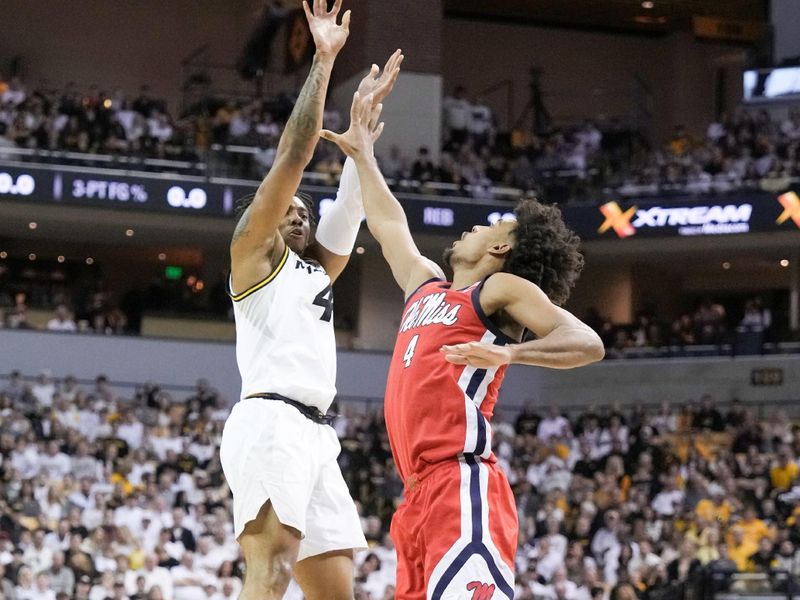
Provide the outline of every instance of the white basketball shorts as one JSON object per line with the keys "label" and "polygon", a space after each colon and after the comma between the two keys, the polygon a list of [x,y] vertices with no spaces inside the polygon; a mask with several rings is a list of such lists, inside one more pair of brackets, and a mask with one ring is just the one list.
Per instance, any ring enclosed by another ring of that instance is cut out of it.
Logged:
{"label": "white basketball shorts", "polygon": [[283,402],[258,398],[240,400],[233,408],[224,428],[220,450],[220,457],[225,476],[233,494],[235,535],[238,540],[248,522],[255,519],[262,506],[269,500],[280,522],[299,531],[302,536],[298,560],[335,550],[367,548],[355,503],[351,497],[336,460],[341,448],[333,427],[315,423],[304,416],[295,408]]}

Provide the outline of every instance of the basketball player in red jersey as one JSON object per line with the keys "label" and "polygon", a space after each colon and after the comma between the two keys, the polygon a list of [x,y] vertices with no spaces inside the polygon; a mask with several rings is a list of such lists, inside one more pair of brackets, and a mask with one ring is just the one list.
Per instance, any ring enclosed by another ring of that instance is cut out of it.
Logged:
{"label": "basketball player in red jersey", "polygon": [[[381,107],[357,93],[352,104],[350,129],[341,135],[322,130],[321,136],[336,143],[357,164],[369,229],[379,243],[395,278],[407,298],[390,367],[385,398],[385,415],[393,456],[405,485],[405,498],[392,521],[391,534],[398,551],[397,600],[514,598],[513,565],[518,533],[517,511],[511,489],[491,450],[490,420],[506,367],[512,363],[558,368],[578,367],[601,359],[605,353],[600,339],[589,327],[558,306],[566,301],[583,264],[578,237],[565,226],[558,209],[529,199],[516,206],[515,220],[474,227],[445,251],[445,260],[453,271],[452,281],[447,282],[440,267],[420,254],[411,236],[405,214],[384,181],[373,154],[373,142],[384,126],[377,123]],[[535,335],[535,341],[521,342],[526,329]]]}

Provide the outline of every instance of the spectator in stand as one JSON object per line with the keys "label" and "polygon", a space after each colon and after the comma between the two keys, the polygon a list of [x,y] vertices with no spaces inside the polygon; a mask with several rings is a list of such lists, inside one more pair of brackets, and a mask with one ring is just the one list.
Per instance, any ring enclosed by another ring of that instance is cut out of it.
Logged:
{"label": "spectator in stand", "polygon": [[63,304],[59,304],[56,308],[54,317],[47,322],[46,328],[48,331],[67,332],[77,332],[77,326],[67,306]]}
{"label": "spectator in stand", "polygon": [[713,399],[710,395],[706,394],[701,399],[701,408],[694,414],[692,426],[696,429],[704,429],[719,432],[724,431],[724,420],[722,414],[715,408]]}
{"label": "spectator in stand", "polygon": [[417,157],[412,166],[411,173],[411,178],[422,183],[429,181],[434,181],[436,178],[436,170],[434,165],[429,156],[429,152],[428,148],[423,146],[419,149]]}
{"label": "spectator in stand", "polygon": [[28,96],[25,87],[18,77],[12,77],[8,83],[6,88],[0,95],[0,104],[6,104],[12,107],[17,107],[23,104]]}
{"label": "spectator in stand", "polygon": [[[407,161],[397,145],[390,146],[388,154],[381,160],[381,170],[387,179],[399,180],[405,178],[407,173]],[[336,131],[334,128],[330,130]]]}
{"label": "spectator in stand", "polygon": [[495,128],[494,123],[494,118],[491,109],[486,105],[476,100],[470,105],[469,112],[468,131],[470,140],[474,148],[479,151],[494,145]]}
{"label": "spectator in stand", "polygon": [[746,302],[744,315],[739,325],[739,330],[743,331],[758,332],[765,332],[770,328],[772,321],[771,311],[767,308],[763,307],[762,302],[760,298],[755,298]]}
{"label": "spectator in stand", "polygon": [[472,117],[472,107],[470,103],[467,99],[467,89],[463,86],[459,85],[455,87],[453,95],[444,98],[443,105],[443,118],[445,129],[445,138],[449,147],[453,148],[457,148],[466,143],[468,139]]}

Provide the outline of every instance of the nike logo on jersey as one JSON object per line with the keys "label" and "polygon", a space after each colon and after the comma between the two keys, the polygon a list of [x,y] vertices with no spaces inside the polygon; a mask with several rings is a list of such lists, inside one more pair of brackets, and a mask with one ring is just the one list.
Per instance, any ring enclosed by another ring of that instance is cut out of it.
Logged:
{"label": "nike logo on jersey", "polygon": [[449,327],[457,322],[457,315],[462,305],[458,304],[452,306],[445,301],[446,294],[443,292],[428,295],[414,302],[405,314],[400,328],[400,332],[405,332],[413,328],[425,326],[433,324],[443,324]]}
{"label": "nike logo on jersey", "polygon": [[314,272],[318,272],[325,273],[324,269],[318,266],[313,265],[297,258],[295,268],[296,269],[306,270],[309,275]]}

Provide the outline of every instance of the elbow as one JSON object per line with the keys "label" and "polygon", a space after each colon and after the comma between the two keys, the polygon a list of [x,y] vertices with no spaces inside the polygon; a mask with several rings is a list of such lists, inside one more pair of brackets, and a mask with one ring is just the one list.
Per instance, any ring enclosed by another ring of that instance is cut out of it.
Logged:
{"label": "elbow", "polygon": [[590,356],[591,362],[598,362],[602,360],[605,356],[605,350],[604,346],[601,341],[598,340],[596,344],[593,344],[589,354]]}
{"label": "elbow", "polygon": [[588,364],[600,361],[605,357],[605,349],[601,339],[595,334],[592,339],[585,346],[584,353],[587,358],[587,364]]}

